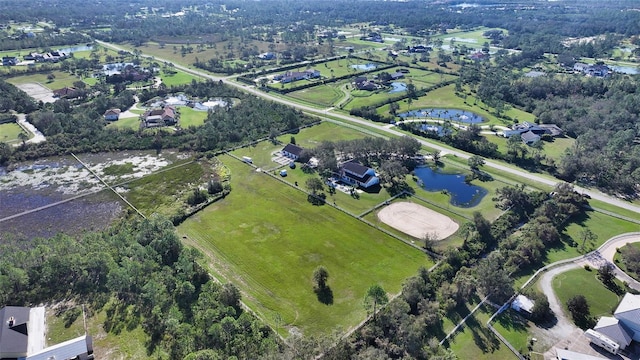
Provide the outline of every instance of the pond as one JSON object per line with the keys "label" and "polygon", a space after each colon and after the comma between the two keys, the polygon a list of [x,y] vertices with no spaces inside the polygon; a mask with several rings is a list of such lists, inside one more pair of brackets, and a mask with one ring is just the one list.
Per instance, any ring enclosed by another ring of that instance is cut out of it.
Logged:
{"label": "pond", "polygon": [[396,93],[404,91],[406,91],[407,87],[407,86],[405,83],[401,82],[393,82],[390,84],[392,87],[392,89],[388,92],[389,94]]}
{"label": "pond", "polygon": [[78,46],[72,47],[62,48],[57,51],[65,53],[70,53],[84,51],[88,51],[92,50],[93,47],[92,46],[80,45],[82,46]]}
{"label": "pond", "polygon": [[358,64],[350,65],[350,67],[355,69],[364,71],[373,70],[377,68],[377,65],[373,63],[369,63],[365,64]]}
{"label": "pond", "polygon": [[450,203],[455,206],[466,208],[476,206],[489,191],[479,186],[469,184],[465,182],[465,176],[461,174],[447,174],[441,173],[428,167],[417,167],[414,171],[415,176],[419,179],[420,186],[428,191],[436,192],[446,190],[450,196]]}
{"label": "pond", "polygon": [[626,74],[634,75],[640,73],[639,69],[637,67],[625,66],[609,66],[612,70],[619,73]]}
{"label": "pond", "polygon": [[437,108],[430,109],[419,109],[399,114],[399,116],[404,118],[411,117],[422,117],[437,118],[447,120],[472,124],[484,122],[484,120],[481,116],[469,111],[455,109]]}

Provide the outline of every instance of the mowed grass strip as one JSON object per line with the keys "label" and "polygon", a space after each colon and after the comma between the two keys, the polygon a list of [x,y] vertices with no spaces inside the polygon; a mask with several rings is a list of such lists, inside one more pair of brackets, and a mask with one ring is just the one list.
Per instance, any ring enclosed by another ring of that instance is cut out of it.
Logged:
{"label": "mowed grass strip", "polygon": [[[307,202],[307,196],[298,190],[271,178],[228,156],[223,156],[219,159],[230,169],[232,193],[223,200],[215,203],[187,220],[178,227],[178,232],[209,256],[207,262],[215,273],[239,286],[244,294],[243,300],[275,328],[274,318],[278,313],[282,318],[284,326],[295,326],[307,334],[327,333],[337,328],[343,330],[354,326],[365,317],[363,299],[368,286],[378,283],[389,293],[398,293],[404,279],[416,273],[420,266],[430,267],[433,263],[422,252],[386,235],[347,215],[328,206],[314,206]],[[332,304],[321,303],[314,292],[311,278],[314,270],[319,265],[325,266],[329,273],[328,283],[333,295]],[[279,328],[284,335],[286,329]]]}
{"label": "mowed grass strip", "polygon": [[14,143],[19,142],[19,134],[24,132],[20,126],[16,123],[6,123],[4,124],[0,124],[0,142],[10,143]]}

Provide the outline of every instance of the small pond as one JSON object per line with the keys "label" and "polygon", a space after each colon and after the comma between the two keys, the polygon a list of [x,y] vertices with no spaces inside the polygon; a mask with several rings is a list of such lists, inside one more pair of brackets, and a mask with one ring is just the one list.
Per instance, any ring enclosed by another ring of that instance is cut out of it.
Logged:
{"label": "small pond", "polygon": [[404,118],[411,117],[423,117],[436,118],[458,122],[468,123],[471,124],[480,123],[484,121],[482,117],[474,113],[473,112],[455,109],[434,108],[432,109],[419,109],[399,114],[399,116]]}
{"label": "small pond", "polygon": [[72,47],[62,48],[57,51],[65,53],[70,53],[84,51],[88,51],[92,50],[93,47],[92,46],[80,45],[82,46],[78,46]]}
{"label": "small pond", "polygon": [[392,89],[388,92],[389,94],[396,93],[404,91],[406,91],[407,87],[407,86],[405,83],[401,82],[393,82],[390,84],[392,87]]}
{"label": "small pond", "polygon": [[612,70],[619,73],[626,74],[634,75],[640,73],[639,69],[637,67],[625,66],[609,66]]}
{"label": "small pond", "polygon": [[472,207],[477,205],[488,192],[487,190],[479,186],[469,184],[465,182],[465,176],[461,174],[447,174],[441,173],[428,167],[417,167],[414,171],[415,176],[419,179],[419,185],[428,191],[447,191],[450,196],[450,203],[455,206],[462,207]]}
{"label": "small pond", "polygon": [[365,64],[358,64],[350,65],[350,67],[355,69],[364,71],[373,70],[377,68],[377,65],[373,63],[369,63]]}

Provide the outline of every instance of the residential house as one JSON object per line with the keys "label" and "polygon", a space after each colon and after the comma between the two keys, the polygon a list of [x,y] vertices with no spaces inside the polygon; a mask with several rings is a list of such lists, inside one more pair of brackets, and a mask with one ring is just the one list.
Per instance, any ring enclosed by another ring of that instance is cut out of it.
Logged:
{"label": "residential house", "polygon": [[115,108],[114,109],[110,109],[105,112],[104,117],[106,121],[117,121],[122,110]]}
{"label": "residential house", "polygon": [[403,72],[397,71],[397,72],[390,74],[391,80],[397,80],[403,78],[405,76]]}
{"label": "residential house", "polygon": [[289,158],[295,160],[293,161],[298,160],[304,149],[294,144],[288,143],[281,151],[281,153],[285,156]]}
{"label": "residential house", "polygon": [[307,80],[320,77],[320,71],[313,69],[309,69],[302,72],[288,72],[274,76],[274,80],[283,83],[290,83],[296,81],[305,79]]}
{"label": "residential house", "polygon": [[5,66],[12,66],[16,65],[19,61],[20,60],[16,57],[10,56],[6,57],[2,57],[2,65]]}
{"label": "residential house", "polygon": [[78,91],[73,87],[64,87],[64,88],[53,90],[53,96],[59,98],[65,98],[72,99],[78,97]]}
{"label": "residential house", "polygon": [[475,52],[469,56],[470,59],[474,61],[481,61],[489,59],[490,55],[488,53],[482,52]]}
{"label": "residential house", "polygon": [[607,66],[603,64],[598,64],[592,65],[578,62],[574,64],[573,69],[575,71],[581,72],[588,76],[602,77],[606,77],[610,75],[611,69]]}
{"label": "residential house", "polygon": [[593,330],[597,333],[613,341],[623,350],[630,345],[632,341],[640,341],[640,295],[626,293],[614,312],[613,317],[601,317]]}
{"label": "residential house", "polygon": [[537,134],[531,131],[526,131],[528,132],[525,132],[520,135],[522,140],[525,144],[530,146],[536,143],[541,139],[540,135]]}
{"label": "residential house", "polygon": [[0,310],[0,359],[48,360],[53,359],[85,359],[89,360],[94,358],[91,337],[86,335],[49,347],[45,347],[45,307],[30,308],[24,307],[6,306]]}
{"label": "residential house", "polygon": [[355,88],[359,90],[374,91],[380,89],[381,87],[380,85],[372,81],[369,81],[366,77],[362,76],[363,77],[358,77],[354,80],[353,84]]}
{"label": "residential house", "polygon": [[175,107],[171,106],[164,106],[164,108],[151,110],[146,112],[142,116],[143,122],[143,126],[148,128],[174,125],[178,123],[177,113]]}
{"label": "residential house", "polygon": [[366,189],[378,184],[379,184],[379,179],[373,169],[362,165],[355,161],[351,160],[344,163],[340,166],[339,173],[340,179],[344,182],[351,185],[361,187]]}
{"label": "residential house", "polygon": [[584,72],[588,69],[589,65],[584,63],[576,62],[575,64],[574,62],[573,70],[575,71]]}
{"label": "residential house", "polygon": [[272,60],[276,58],[276,56],[274,53],[270,52],[266,52],[258,55],[258,58],[262,60]]}
{"label": "residential house", "polygon": [[432,48],[428,46],[422,45],[417,45],[413,46],[407,46],[409,47],[407,49],[409,53],[425,53],[432,50]]}

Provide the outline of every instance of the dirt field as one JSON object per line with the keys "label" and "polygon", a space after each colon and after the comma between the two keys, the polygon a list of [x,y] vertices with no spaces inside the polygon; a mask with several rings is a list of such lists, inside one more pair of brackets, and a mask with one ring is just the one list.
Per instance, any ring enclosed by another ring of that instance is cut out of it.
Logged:
{"label": "dirt field", "polygon": [[423,239],[428,234],[434,234],[436,240],[441,240],[446,238],[455,233],[460,226],[449,217],[415,203],[403,202],[395,202],[379,211],[377,215],[380,220],[386,224],[400,231],[419,239]]}
{"label": "dirt field", "polygon": [[17,87],[25,92],[37,101],[42,101],[46,103],[52,103],[56,100],[53,96],[53,92],[48,88],[38,83],[26,83],[22,84],[16,85]]}

